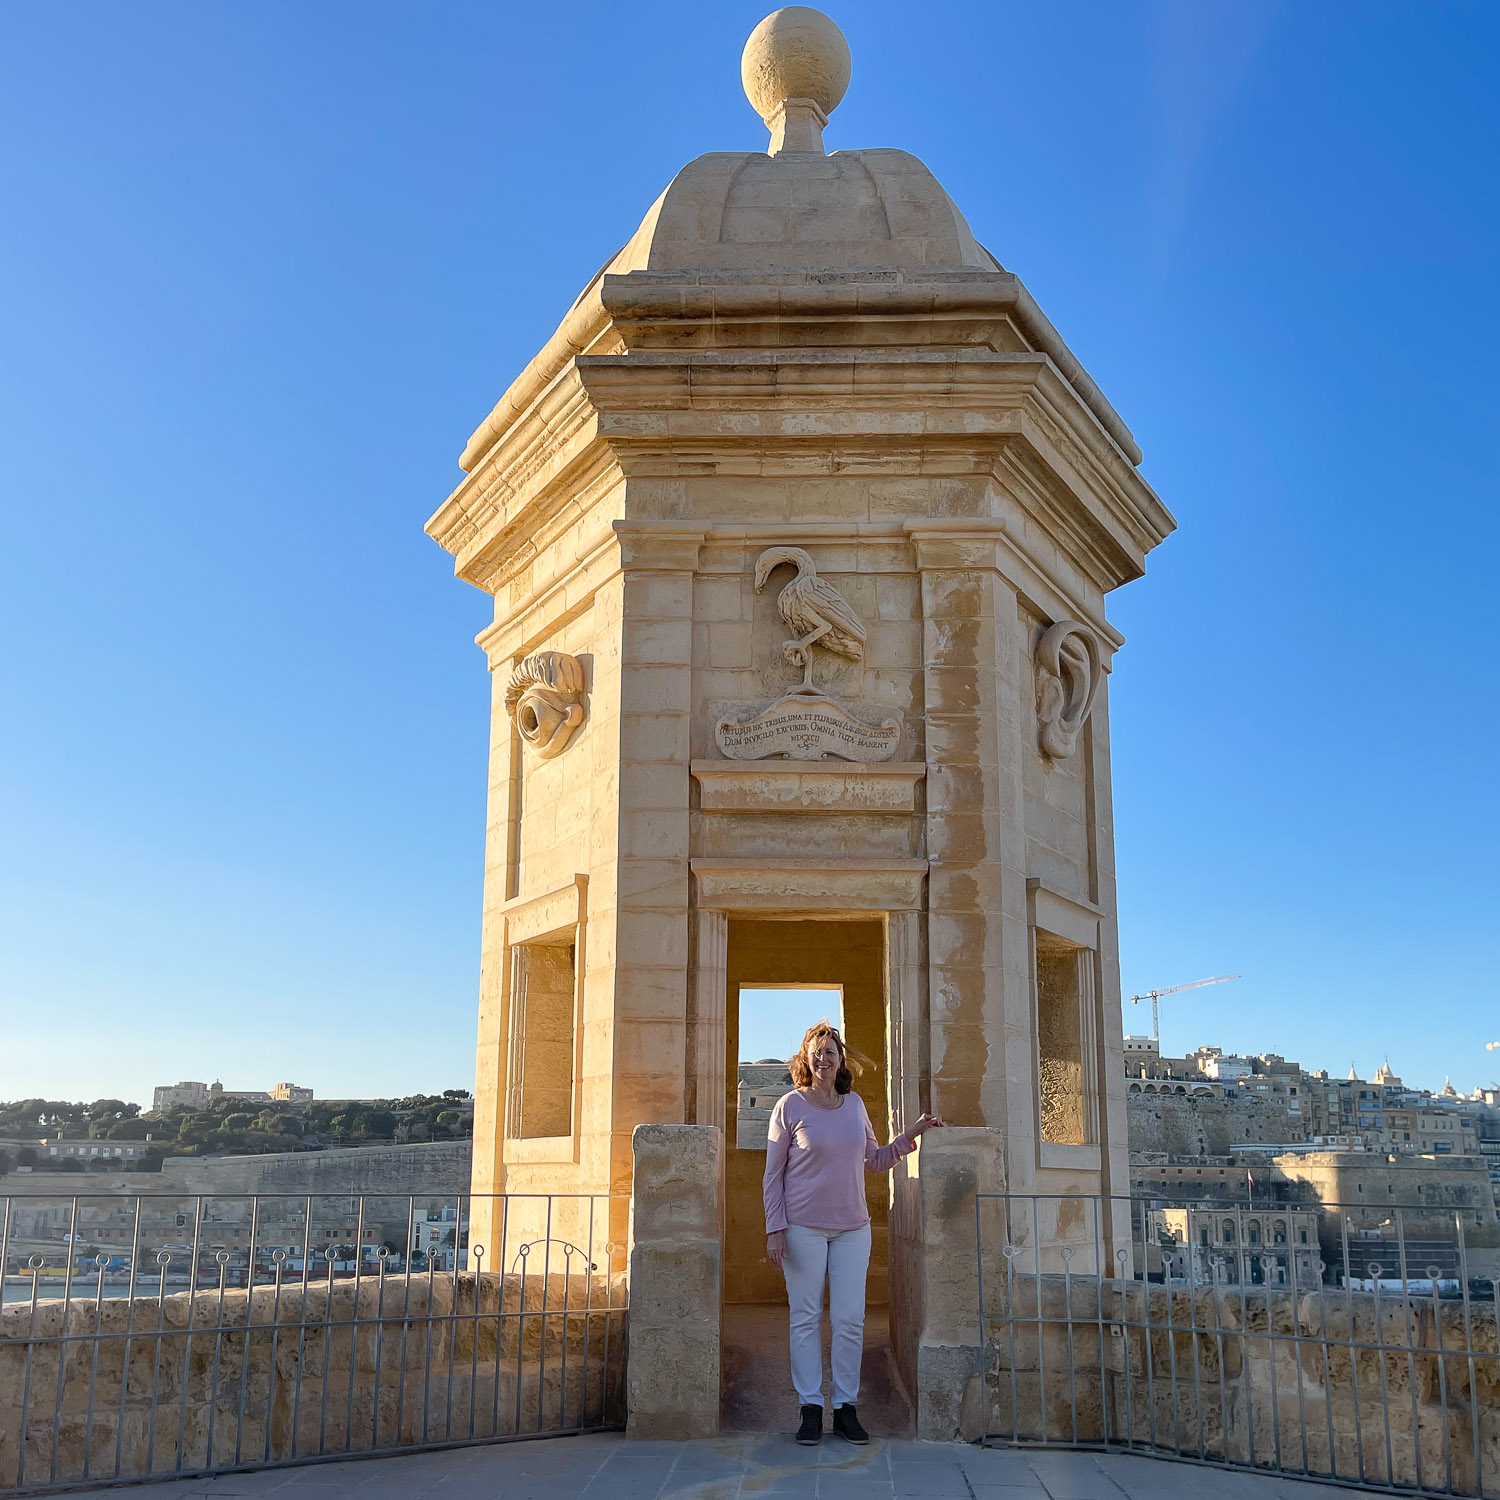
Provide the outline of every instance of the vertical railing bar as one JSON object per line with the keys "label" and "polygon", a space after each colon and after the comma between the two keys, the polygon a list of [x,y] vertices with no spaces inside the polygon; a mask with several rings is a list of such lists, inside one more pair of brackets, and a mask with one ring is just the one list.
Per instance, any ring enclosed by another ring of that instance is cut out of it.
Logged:
{"label": "vertical railing bar", "polygon": [[279,1335],[282,1330],[281,1313],[285,1258],[285,1251],[278,1245],[272,1252],[273,1288],[271,1326],[271,1344],[269,1357],[264,1442],[264,1459],[269,1464],[271,1457],[275,1395],[277,1383],[277,1370],[280,1344]]}
{"label": "vertical railing bar", "polygon": [[586,1199],[588,1228],[587,1239],[588,1252],[586,1257],[583,1317],[584,1323],[583,1360],[578,1407],[578,1426],[587,1426],[589,1375],[592,1335],[592,1297],[595,1263],[595,1216],[596,1200],[592,1195]]}
{"label": "vertical railing bar", "polygon": [[[1175,1338],[1176,1327],[1175,1320],[1174,1297],[1169,1270],[1163,1262],[1163,1294],[1166,1319],[1166,1333],[1169,1362],[1169,1390],[1171,1395],[1173,1452],[1180,1455],[1182,1451],[1181,1430],[1181,1413],[1177,1369]],[[1143,1210],[1143,1236],[1149,1231],[1149,1210]],[[1147,1286],[1149,1296],[1149,1278]]]}
{"label": "vertical railing bar", "polygon": [[426,1269],[427,1281],[425,1311],[423,1355],[422,1434],[422,1443],[427,1443],[429,1435],[430,1401],[430,1382],[434,1317],[435,1273],[433,1258],[429,1247],[426,1257]]}
{"label": "vertical railing bar", "polygon": [[1390,1425],[1390,1411],[1383,1301],[1379,1275],[1371,1274],[1374,1297],[1374,1331],[1380,1375],[1382,1426],[1384,1430],[1386,1460],[1387,1464],[1385,1482],[1388,1486],[1395,1486],[1393,1441]]}
{"label": "vertical railing bar", "polygon": [[1328,1477],[1337,1482],[1338,1467],[1333,1417],[1333,1386],[1331,1354],[1327,1320],[1329,1296],[1329,1288],[1323,1277],[1332,1269],[1323,1260],[1322,1218],[1320,1214],[1316,1221],[1317,1244],[1318,1248],[1316,1257],[1319,1319],[1319,1341],[1323,1370],[1325,1424],[1328,1446]]}
{"label": "vertical railing bar", "polygon": [[[615,1325],[615,1254],[613,1250],[615,1227],[613,1216],[613,1199],[607,1193],[604,1197],[604,1232],[608,1237],[604,1243],[604,1340],[603,1367],[598,1378],[598,1417],[601,1425],[609,1423],[609,1379],[611,1367],[609,1347]],[[499,1354],[495,1353],[495,1369],[499,1371]],[[499,1408],[499,1394],[496,1390],[495,1400],[496,1412]],[[498,1267],[504,1272],[505,1262]]]}
{"label": "vertical railing bar", "polygon": [[344,1452],[353,1452],[354,1414],[354,1393],[358,1363],[363,1259],[365,1226],[365,1196],[361,1194],[356,1199],[355,1269],[351,1318],[348,1386],[344,1444]]}
{"label": "vertical railing bar", "polygon": [[1075,1447],[1079,1442],[1073,1323],[1073,1309],[1071,1275],[1072,1246],[1063,1246],[1064,1272],[1064,1310],[1067,1352],[1069,1371],[1069,1383],[1071,1442]]}
{"label": "vertical railing bar", "polygon": [[298,1456],[301,1412],[300,1401],[306,1346],[310,1268],[313,1251],[313,1195],[307,1194],[305,1198],[305,1216],[302,1237],[301,1275],[298,1320],[298,1342],[293,1387],[293,1407],[288,1458],[293,1460]]}
{"label": "vertical railing bar", "polygon": [[553,1196],[549,1193],[546,1197],[546,1207],[541,1306],[539,1365],[537,1392],[537,1432],[542,1431],[548,1328],[548,1306],[550,1290],[550,1261],[553,1221]]}
{"label": "vertical railing bar", "polygon": [[1036,1342],[1039,1388],[1039,1417],[1040,1421],[1039,1440],[1045,1442],[1050,1440],[1051,1423],[1049,1415],[1043,1311],[1043,1274],[1039,1225],[1039,1204],[1035,1193],[1028,1195],[1031,1224],[1031,1244],[1034,1267],[1034,1313],[1031,1319]]}
{"label": "vertical railing bar", "polygon": [[1105,1204],[1113,1201],[1097,1195],[1093,1197],[1094,1261],[1097,1284],[1096,1307],[1096,1331],[1098,1346],[1101,1425],[1101,1442],[1107,1446],[1111,1443],[1110,1399],[1110,1386],[1105,1328],[1105,1299],[1108,1280],[1106,1273],[1108,1269],[1106,1239],[1103,1226],[1103,1212]]}
{"label": "vertical railing bar", "polygon": [[1196,1298],[1198,1283],[1198,1258],[1192,1236],[1196,1225],[1196,1215],[1192,1207],[1184,1205],[1184,1275],[1189,1319],[1188,1330],[1193,1368],[1194,1414],[1193,1418],[1199,1461],[1204,1463],[1207,1457],[1205,1435],[1206,1416],[1203,1399],[1201,1371],[1201,1356],[1196,1318]]}
{"label": "vertical railing bar", "polygon": [[1278,1337],[1275,1331],[1275,1306],[1274,1289],[1268,1276],[1265,1240],[1262,1236],[1260,1258],[1262,1281],[1265,1292],[1267,1331],[1267,1349],[1269,1369],[1270,1400],[1272,1420],[1273,1464],[1278,1473],[1282,1471],[1278,1380],[1276,1367]]}
{"label": "vertical railing bar", "polygon": [[[982,1360],[986,1346],[986,1320],[984,1296],[984,1261],[982,1241],[982,1207],[984,1195],[976,1191],[974,1215],[974,1239],[977,1295],[978,1337]],[[985,1393],[984,1397],[985,1409],[980,1434],[981,1443],[990,1429],[990,1409],[991,1403],[987,1382],[980,1380]]]}
{"label": "vertical railing bar", "polygon": [[1242,1206],[1236,1204],[1233,1210],[1235,1227],[1235,1273],[1240,1303],[1239,1334],[1242,1354],[1241,1363],[1242,1387],[1246,1412],[1246,1462],[1250,1468],[1256,1467],[1254,1405],[1249,1336],[1248,1301],[1246,1285],[1250,1262],[1242,1254],[1246,1241],[1246,1231]]}
{"label": "vertical railing bar", "polygon": [[1294,1210],[1289,1208],[1286,1216],[1287,1230],[1287,1260],[1291,1275],[1290,1306],[1290,1324],[1292,1331],[1292,1354],[1296,1377],[1298,1421],[1302,1459],[1301,1472],[1307,1475],[1310,1471],[1309,1452],[1304,1387],[1304,1375],[1301,1357],[1302,1329],[1297,1249],[1294,1238],[1295,1228]]}
{"label": "vertical railing bar", "polygon": [[[136,1194],[134,1200],[129,1276],[127,1287],[126,1335],[123,1348],[121,1387],[116,1413],[115,1457],[112,1472],[112,1478],[119,1478],[123,1457],[123,1441],[126,1401],[129,1385],[130,1360],[135,1304],[135,1298],[142,1204],[141,1195]],[[3,1253],[0,1253],[0,1268],[5,1264]]]}
{"label": "vertical railing bar", "polygon": [[1436,1363],[1439,1393],[1439,1409],[1441,1416],[1441,1431],[1445,1478],[1445,1492],[1452,1494],[1453,1488],[1452,1457],[1450,1448],[1449,1409],[1447,1393],[1445,1349],[1442,1308],[1440,1303],[1438,1277],[1432,1276],[1430,1285],[1434,1331],[1437,1348]]}
{"label": "vertical railing bar", "polygon": [[380,1426],[383,1367],[383,1301],[388,1257],[383,1243],[377,1250],[376,1284],[375,1347],[370,1450],[374,1451],[380,1448]]}
{"label": "vertical railing bar", "polygon": [[1402,1291],[1402,1313],[1409,1391],[1412,1414],[1412,1433],[1416,1487],[1420,1490],[1424,1488],[1421,1451],[1421,1435],[1416,1382],[1416,1365],[1413,1351],[1414,1335],[1411,1313],[1410,1278],[1404,1226],[1404,1206],[1398,1205],[1395,1210],[1396,1218],[1398,1265]]}
{"label": "vertical railing bar", "polygon": [[160,1373],[163,1345],[165,1341],[165,1307],[167,1268],[171,1260],[171,1252],[163,1249],[155,1257],[158,1268],[157,1307],[158,1315],[157,1326],[153,1340],[153,1359],[150,1409],[148,1419],[148,1436],[146,1470],[147,1477],[154,1473],[154,1460],[160,1390]]}
{"label": "vertical railing bar", "polygon": [[508,1211],[509,1195],[501,1198],[501,1210],[502,1214],[499,1249],[496,1257],[497,1271],[497,1299],[493,1388],[493,1404],[491,1436],[499,1436],[499,1420],[500,1378],[503,1350],[503,1335],[506,1327],[505,1302],[506,1251],[508,1240]]}
{"label": "vertical railing bar", "polygon": [[[1155,1385],[1155,1351],[1153,1346],[1146,1219],[1142,1214],[1141,1224],[1140,1297],[1143,1322],[1143,1338],[1147,1392],[1147,1431],[1150,1450],[1154,1453],[1159,1450],[1156,1416],[1158,1398]],[[1132,1239],[1134,1236],[1134,1207],[1132,1213]]]}
{"label": "vertical railing bar", "polygon": [[524,1241],[518,1250],[518,1258],[521,1263],[521,1278],[518,1290],[517,1343],[516,1353],[515,1404],[513,1435],[519,1436],[521,1431],[522,1399],[523,1386],[522,1369],[526,1319],[525,1314],[529,1252],[528,1246]]}
{"label": "vertical railing bar", "polygon": [[[105,1286],[105,1263],[109,1257],[95,1255],[98,1270],[95,1301],[94,1333],[88,1389],[82,1476],[85,1480],[90,1477],[95,1400],[98,1377],[99,1356],[103,1338],[103,1306]],[[0,1279],[3,1279],[3,1260],[0,1260]]]}
{"label": "vertical railing bar", "polygon": [[[4,1200],[3,1216],[0,1216],[0,1311],[4,1308],[5,1281],[8,1269],[8,1250],[13,1198],[9,1193],[0,1195]],[[24,1423],[20,1429],[20,1452],[24,1454],[25,1440],[25,1430]]]}
{"label": "vertical railing bar", "polygon": [[1359,1483],[1365,1483],[1366,1473],[1363,1444],[1363,1429],[1357,1357],[1355,1346],[1355,1313],[1351,1280],[1351,1259],[1349,1241],[1348,1209],[1342,1202],[1338,1206],[1346,1308],[1347,1332],[1352,1386],[1357,1468]]}
{"label": "vertical railing bar", "polygon": [[334,1311],[335,1269],[339,1246],[335,1230],[335,1240],[324,1249],[327,1270],[323,1338],[323,1361],[320,1385],[317,1454],[321,1456],[326,1452],[326,1424],[329,1389],[331,1381],[331,1358],[334,1335]]}
{"label": "vertical railing bar", "polygon": [[[482,1278],[484,1245],[471,1243],[469,1250],[473,1279],[473,1313],[471,1333],[471,1371],[469,1389],[469,1411],[468,1438],[474,1440],[476,1427],[478,1360],[480,1328]],[[470,1205],[471,1226],[473,1221],[473,1198],[471,1194]]]}
{"label": "vertical railing bar", "polygon": [[559,1393],[558,1422],[559,1426],[565,1425],[567,1391],[567,1374],[569,1335],[569,1317],[572,1259],[574,1253],[570,1241],[564,1255],[564,1267],[561,1351],[559,1377]]}
{"label": "vertical railing bar", "polygon": [[7,1273],[8,1263],[8,1249],[13,1198],[9,1193],[0,1195],[4,1202],[4,1211],[0,1218],[0,1307],[4,1306],[3,1297],[4,1279]]}
{"label": "vertical railing bar", "polygon": [[178,1416],[178,1429],[175,1448],[174,1472],[181,1473],[186,1455],[187,1426],[186,1419],[191,1347],[196,1309],[196,1296],[202,1231],[203,1197],[201,1193],[196,1195],[192,1245],[189,1272],[189,1296],[181,1360],[181,1392]]}
{"label": "vertical railing bar", "polygon": [[401,1335],[398,1359],[398,1386],[396,1408],[396,1428],[395,1443],[399,1447],[405,1427],[405,1397],[408,1336],[413,1252],[412,1239],[415,1232],[415,1195],[409,1195],[405,1234],[404,1265],[404,1287]]}
{"label": "vertical railing bar", "polygon": [[1126,1403],[1126,1429],[1125,1444],[1128,1451],[1135,1447],[1134,1405],[1133,1400],[1134,1384],[1131,1367],[1131,1326],[1129,1299],[1130,1279],[1126,1274],[1131,1253],[1128,1248],[1122,1248],[1115,1253],[1120,1285],[1118,1294],[1121,1334],[1124,1346],[1123,1353],[1124,1372],[1122,1381]]}
{"label": "vertical railing bar", "polygon": [[[1477,1400],[1477,1371],[1475,1363],[1475,1343],[1472,1323],[1466,1240],[1461,1211],[1456,1211],[1455,1215],[1458,1241],[1460,1288],[1464,1313],[1465,1347],[1469,1373],[1470,1424],[1476,1480],[1481,1497],[1484,1491],[1484,1481]],[[1496,1302],[1497,1320],[1500,1320],[1500,1301]],[[1492,1280],[1492,1296],[1497,1292],[1496,1282]]]}
{"label": "vertical railing bar", "polygon": [[458,1194],[455,1206],[453,1263],[451,1274],[450,1307],[447,1320],[446,1335],[448,1347],[447,1394],[445,1405],[445,1440],[451,1439],[452,1427],[452,1391],[455,1365],[457,1320],[459,1308],[459,1268],[461,1243],[464,1238],[462,1227],[464,1223],[463,1197]]}
{"label": "vertical railing bar", "polygon": [[239,1396],[237,1411],[234,1457],[235,1467],[241,1464],[250,1371],[250,1358],[255,1295],[255,1281],[260,1194],[251,1194],[251,1217],[247,1260],[242,1352]]}
{"label": "vertical railing bar", "polygon": [[57,1371],[54,1398],[54,1412],[48,1483],[56,1484],[61,1420],[61,1412],[67,1360],[67,1330],[71,1312],[71,1296],[75,1250],[77,1242],[77,1226],[79,1198],[75,1193],[71,1200],[70,1222],[66,1242],[63,1300],[57,1350]]}
{"label": "vertical railing bar", "polygon": [[216,1421],[219,1368],[222,1348],[225,1293],[227,1289],[228,1251],[220,1250],[215,1257],[219,1265],[219,1282],[217,1304],[215,1312],[215,1331],[209,1407],[205,1435],[204,1467],[211,1468],[213,1464],[213,1443]]}
{"label": "vertical railing bar", "polygon": [[[1017,1313],[1015,1277],[1017,1254],[1006,1256],[1007,1278],[1007,1325],[1009,1329],[1012,1409],[1012,1440],[1019,1440],[1019,1412],[1016,1334],[1016,1321]],[[1008,1195],[1005,1200],[1006,1210],[1007,1243],[1013,1251],[1017,1249],[1009,1235],[1014,1205]]]}
{"label": "vertical railing bar", "polygon": [[45,1256],[34,1254],[28,1257],[28,1265],[31,1271],[31,1289],[25,1362],[19,1425],[17,1488],[24,1487],[27,1446],[25,1438],[29,1425],[30,1391],[36,1339],[37,1304],[39,1291],[40,1271],[45,1262]]}

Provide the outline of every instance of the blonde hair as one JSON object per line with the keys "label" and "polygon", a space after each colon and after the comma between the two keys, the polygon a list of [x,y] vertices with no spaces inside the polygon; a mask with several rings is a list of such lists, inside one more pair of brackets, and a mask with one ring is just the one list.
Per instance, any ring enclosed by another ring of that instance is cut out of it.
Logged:
{"label": "blonde hair", "polygon": [[807,1059],[809,1047],[830,1039],[838,1050],[840,1062],[835,1079],[835,1091],[842,1095],[851,1091],[853,1076],[863,1071],[861,1060],[849,1051],[838,1029],[825,1017],[807,1030],[796,1054],[787,1061],[794,1084],[799,1088],[810,1087],[814,1079]]}

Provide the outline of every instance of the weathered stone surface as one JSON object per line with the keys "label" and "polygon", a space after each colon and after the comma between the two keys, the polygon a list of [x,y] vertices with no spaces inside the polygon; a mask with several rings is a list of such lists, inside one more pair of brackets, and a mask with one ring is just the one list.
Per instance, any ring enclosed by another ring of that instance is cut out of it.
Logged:
{"label": "weathered stone surface", "polygon": [[1286,1465],[1318,1475],[1354,1482],[1444,1488],[1450,1464],[1455,1494],[1487,1493],[1500,1482],[1500,1381],[1494,1305],[1382,1296],[1328,1289],[1297,1295],[1229,1287],[1173,1288],[1141,1283],[1020,1273],[987,1254],[983,1430],[1040,1441],[1130,1441],[1241,1464]]}
{"label": "weathered stone surface", "polygon": [[724,1279],[718,1213],[721,1132],[714,1127],[640,1125],[634,1130],[635,1192],[632,1209],[630,1272],[630,1355],[627,1382],[629,1434],[644,1438],[708,1437],[718,1432],[720,1377],[720,1309]]}
{"label": "weathered stone surface", "polygon": [[39,1301],[34,1323],[28,1306],[11,1304],[0,1313],[0,1487],[128,1478],[331,1452],[359,1452],[446,1437],[485,1437],[622,1416],[625,1318],[623,1276],[458,1274],[273,1286],[102,1303]]}

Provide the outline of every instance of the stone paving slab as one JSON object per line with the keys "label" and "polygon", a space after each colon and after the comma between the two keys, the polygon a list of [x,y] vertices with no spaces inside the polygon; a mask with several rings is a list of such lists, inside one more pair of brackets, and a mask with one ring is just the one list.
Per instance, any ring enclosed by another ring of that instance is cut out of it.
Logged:
{"label": "stone paving slab", "polygon": [[[74,1492],[76,1496],[118,1500],[293,1500],[1224,1500],[1327,1500],[1341,1492],[1324,1484],[1127,1454],[976,1448],[968,1445],[877,1439],[861,1449],[828,1436],[817,1449],[800,1448],[789,1437],[736,1433],[690,1442],[636,1442],[608,1433],[327,1463]],[[1342,1493],[1378,1493],[1345,1487]]]}

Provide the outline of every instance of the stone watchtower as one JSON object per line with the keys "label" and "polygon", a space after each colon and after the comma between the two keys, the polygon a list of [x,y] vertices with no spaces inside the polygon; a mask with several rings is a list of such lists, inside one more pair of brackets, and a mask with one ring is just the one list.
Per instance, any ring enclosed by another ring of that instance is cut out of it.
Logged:
{"label": "stone watchtower", "polygon": [[[849,1042],[875,1064],[859,1083],[874,1119],[895,1129],[927,1107],[950,1123],[870,1196],[877,1229],[871,1301],[888,1300],[898,1363],[920,1402],[941,1373],[924,1365],[939,1279],[924,1172],[979,1188],[1046,1194],[1128,1193],[1106,680],[1120,638],[1105,619],[1105,593],[1133,578],[1175,523],[1145,481],[1131,434],[1014,275],[987,252],[925,164],[898,149],[824,151],[822,131],[850,79],[848,46],[828,18],[798,6],[758,26],[742,60],[746,92],[772,132],[768,151],[709,152],[682,169],[467,444],[462,482],[427,525],[465,580],[495,596],[495,622],[479,636],[494,680],[473,1191],[629,1192],[638,1124],[698,1124],[720,1128],[726,1303],[778,1295],[759,1237],[762,1152],[736,1144],[739,987],[837,986]],[[1046,1200],[1009,1234],[1114,1255],[1116,1221]],[[960,1212],[966,1256],[973,1258],[973,1196]]]}

